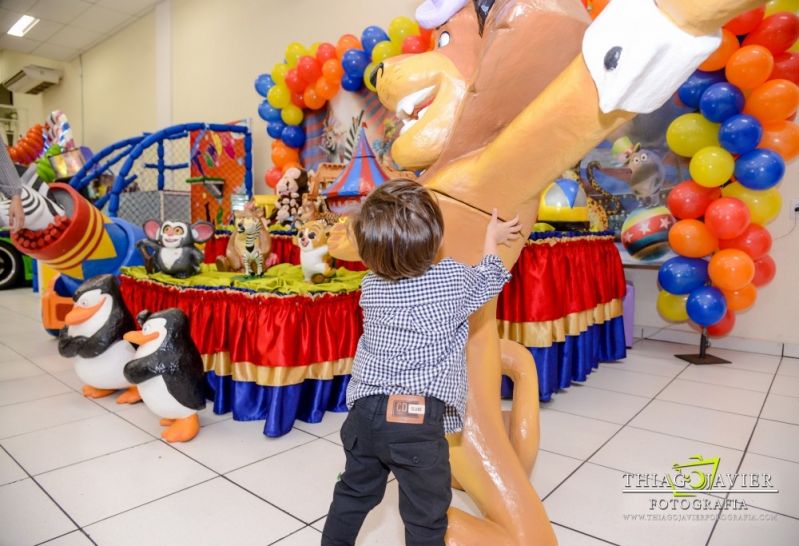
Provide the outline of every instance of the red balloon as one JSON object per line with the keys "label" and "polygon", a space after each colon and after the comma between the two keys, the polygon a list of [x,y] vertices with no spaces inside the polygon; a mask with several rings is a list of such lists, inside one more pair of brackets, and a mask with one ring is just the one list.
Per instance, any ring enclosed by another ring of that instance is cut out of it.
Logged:
{"label": "red balloon", "polygon": [[292,68],[286,73],[285,78],[285,83],[288,88],[294,93],[302,93],[307,86],[307,82],[301,77],[297,68]]}
{"label": "red balloon", "polygon": [[712,337],[719,337],[726,336],[735,327],[735,313],[728,309],[725,316],[717,323],[708,327],[707,330],[708,335]]}
{"label": "red balloon", "polygon": [[293,104],[302,109],[306,109],[306,105],[304,101],[304,92],[294,92],[291,96],[291,100]]}
{"label": "red balloon", "polygon": [[774,67],[769,79],[785,79],[799,85],[799,54],[787,52],[785,52],[776,56],[774,60]]}
{"label": "red balloon", "polygon": [[770,283],[774,278],[776,274],[776,265],[773,259],[768,255],[766,255],[754,261],[755,267],[755,273],[752,282],[753,285],[757,287],[761,287]]}
{"label": "red balloon", "polygon": [[268,186],[273,189],[276,187],[279,181],[282,177],[282,171],[279,167],[275,167],[266,173],[265,177],[265,181]]}
{"label": "red balloon", "polygon": [[702,217],[710,203],[721,196],[721,192],[720,188],[707,188],[700,185],[691,180],[686,180],[676,185],[669,194],[667,200],[667,205],[672,215],[680,219],[696,219]]}
{"label": "red balloon", "polygon": [[328,60],[337,58],[337,54],[336,47],[332,44],[326,42],[319,45],[316,53],[316,57],[320,65],[322,65]]}
{"label": "red balloon", "polygon": [[796,42],[799,37],[799,17],[792,13],[786,12],[781,12],[773,14],[762,21],[758,27],[745,38],[743,45],[762,45],[776,55],[788,49]]}
{"label": "red balloon", "polygon": [[772,242],[772,238],[768,230],[764,227],[755,223],[750,223],[744,232],[740,235],[734,238],[719,240],[719,249],[736,249],[741,250],[749,255],[754,261],[766,255],[771,250]]}
{"label": "red balloon", "polygon": [[732,239],[741,235],[747,228],[750,224],[750,212],[746,204],[741,200],[731,197],[722,197],[713,201],[707,208],[704,221],[709,230],[717,237],[721,239]]}
{"label": "red balloon", "polygon": [[420,33],[419,35],[425,47],[425,50],[430,49],[432,34],[433,36],[434,29],[426,29],[420,27]]}
{"label": "red balloon", "polygon": [[300,76],[307,82],[315,82],[321,75],[321,69],[319,63],[316,58],[308,56],[304,56],[299,59],[297,67]]}
{"label": "red balloon", "polygon": [[407,54],[414,54],[421,53],[427,50],[427,45],[420,36],[410,35],[412,36],[407,36],[403,42],[402,49],[402,53]]}
{"label": "red balloon", "polygon": [[754,30],[760,24],[763,19],[766,7],[762,6],[739,15],[730,21],[723,27],[738,36],[745,35]]}

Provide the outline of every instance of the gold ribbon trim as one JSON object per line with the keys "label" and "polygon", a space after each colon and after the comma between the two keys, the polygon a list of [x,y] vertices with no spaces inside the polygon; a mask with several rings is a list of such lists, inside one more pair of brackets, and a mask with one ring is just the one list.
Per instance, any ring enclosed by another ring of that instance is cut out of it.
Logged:
{"label": "gold ribbon trim", "polygon": [[280,387],[302,383],[305,379],[332,380],[334,376],[350,374],[353,360],[349,358],[320,362],[304,366],[261,366],[248,362],[232,362],[228,351],[202,355],[205,372],[213,371],[219,376],[232,376],[234,381],[254,382],[260,386]]}
{"label": "gold ribbon trim", "polygon": [[534,240],[529,239],[524,243],[528,246],[533,245],[548,245],[553,246],[559,244],[575,241],[609,241],[613,242],[615,238],[613,235],[596,235],[586,234],[588,235],[569,237],[559,237],[555,236],[551,237],[544,237]]}
{"label": "gold ribbon trim", "polygon": [[550,347],[553,343],[565,341],[566,337],[579,335],[587,330],[590,326],[606,322],[623,314],[623,305],[621,299],[615,299],[591,309],[580,312],[573,313],[552,321],[536,322],[523,322],[497,321],[500,338],[509,339],[519,343],[526,347],[538,347],[543,348]]}

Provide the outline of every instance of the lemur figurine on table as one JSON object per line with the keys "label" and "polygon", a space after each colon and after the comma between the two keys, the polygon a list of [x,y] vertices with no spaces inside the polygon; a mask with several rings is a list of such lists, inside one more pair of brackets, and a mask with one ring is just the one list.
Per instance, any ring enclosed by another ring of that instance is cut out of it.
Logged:
{"label": "lemur figurine on table", "polygon": [[300,259],[305,281],[317,284],[324,282],[335,275],[335,269],[331,267],[332,259],[328,250],[329,225],[324,220],[315,220],[303,224],[299,229],[294,241],[300,248]]}
{"label": "lemur figurine on table", "polygon": [[144,222],[143,227],[147,239],[142,240],[137,243],[137,247],[143,256],[147,273],[162,272],[178,278],[185,278],[199,273],[204,257],[203,253],[195,247],[195,243],[203,243],[209,240],[214,234],[214,227],[211,223],[202,221],[191,224],[184,222],[167,220],[162,223],[157,220],[152,219]]}

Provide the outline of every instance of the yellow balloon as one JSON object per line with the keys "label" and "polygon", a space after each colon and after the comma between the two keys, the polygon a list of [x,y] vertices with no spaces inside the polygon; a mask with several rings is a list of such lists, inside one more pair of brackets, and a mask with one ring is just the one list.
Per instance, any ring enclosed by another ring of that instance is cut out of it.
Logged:
{"label": "yellow balloon", "polygon": [[288,125],[298,125],[302,123],[304,116],[302,110],[297,106],[292,103],[287,106],[282,110],[281,115],[283,121]]}
{"label": "yellow balloon", "polygon": [[364,83],[367,88],[372,92],[376,92],[376,88],[372,84],[371,80],[371,76],[378,62],[373,62],[368,65],[364,71],[363,78]]}
{"label": "yellow balloon", "polygon": [[321,44],[322,43],[317,41],[312,44],[309,48],[310,55],[315,57],[317,53],[318,49],[318,48]]}
{"label": "yellow balloon", "polygon": [[287,47],[285,54],[286,63],[291,69],[297,65],[299,58],[308,54],[308,52],[302,44],[298,42],[291,42]]}
{"label": "yellow balloon", "polygon": [[420,31],[418,23],[407,17],[403,16],[400,16],[393,19],[389,24],[388,33],[390,39],[401,47],[404,40],[407,36],[414,35],[418,35]]}
{"label": "yellow balloon", "polygon": [[765,18],[775,13],[782,12],[794,12],[799,11],[799,0],[770,0],[766,3]]}
{"label": "yellow balloon", "polygon": [[683,322],[688,320],[688,316],[686,306],[688,295],[675,295],[663,290],[658,293],[657,306],[658,311],[663,318],[672,322]]}
{"label": "yellow balloon", "polygon": [[719,125],[709,121],[699,113],[689,113],[676,118],[668,127],[666,137],[669,148],[678,155],[686,157],[691,157],[700,150],[709,146],[719,146],[718,137]]}
{"label": "yellow balloon", "polygon": [[290,104],[291,98],[291,93],[285,84],[279,84],[272,87],[268,92],[267,97],[269,104],[275,108],[280,109],[284,108]]}
{"label": "yellow balloon", "polygon": [[705,187],[716,187],[720,186],[729,180],[733,175],[735,167],[735,161],[732,155],[726,150],[718,146],[710,146],[702,149],[697,152],[690,161],[689,168],[692,179],[698,184]]}
{"label": "yellow balloon", "polygon": [[744,202],[747,206],[750,212],[751,222],[763,225],[772,221],[778,216],[782,206],[782,198],[779,192],[776,188],[760,191],[748,189],[739,183],[735,182],[726,186],[722,190],[722,195],[726,197],[734,197]]}
{"label": "yellow balloon", "polygon": [[388,41],[383,41],[376,44],[373,49],[371,58],[373,63],[377,64],[388,58],[401,54],[401,48],[397,46],[394,42]]}
{"label": "yellow balloon", "polygon": [[271,74],[273,81],[277,84],[285,84],[285,77],[289,69],[287,65],[283,63],[276,63],[273,68]]}

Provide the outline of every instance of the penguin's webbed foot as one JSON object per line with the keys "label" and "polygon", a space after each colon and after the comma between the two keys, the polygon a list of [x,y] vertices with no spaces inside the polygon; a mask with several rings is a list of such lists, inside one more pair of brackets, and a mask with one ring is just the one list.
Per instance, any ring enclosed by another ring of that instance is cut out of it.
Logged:
{"label": "penguin's webbed foot", "polygon": [[175,419],[162,418],[161,420],[160,418],[159,424],[162,426],[168,426],[172,425],[175,421]]}
{"label": "penguin's webbed foot", "polygon": [[142,399],[136,386],[131,386],[122,393],[116,400],[116,404],[133,404],[141,401]]}
{"label": "penguin's webbed foot", "polygon": [[167,429],[162,432],[161,437],[168,442],[185,442],[191,440],[198,434],[200,427],[198,415],[196,413],[186,418],[177,419]]}
{"label": "penguin's webbed foot", "polygon": [[116,392],[114,389],[102,389],[93,387],[85,384],[82,388],[82,392],[85,397],[92,398],[100,398],[108,396]]}

